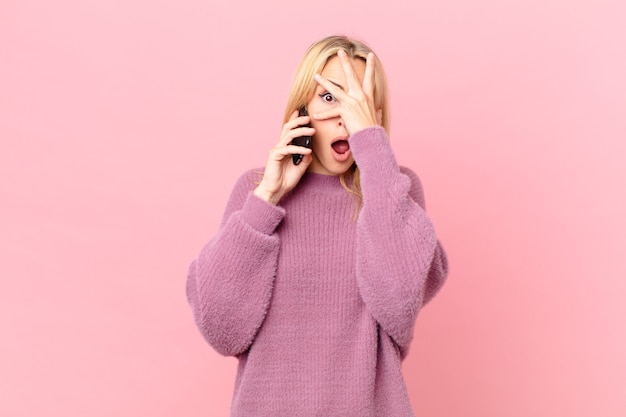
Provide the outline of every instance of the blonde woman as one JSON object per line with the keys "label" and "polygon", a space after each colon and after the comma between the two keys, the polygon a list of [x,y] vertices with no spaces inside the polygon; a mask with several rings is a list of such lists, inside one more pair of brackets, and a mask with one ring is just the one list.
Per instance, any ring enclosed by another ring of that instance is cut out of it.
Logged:
{"label": "blonde woman", "polygon": [[[408,351],[418,310],[440,289],[447,275],[447,260],[425,211],[422,187],[416,173],[398,165],[388,139],[389,122],[386,83],[382,66],[366,44],[341,36],[331,36],[311,45],[297,70],[288,103],[280,140],[270,151],[265,167],[244,173],[233,189],[219,230],[190,265],[186,291],[198,327],[208,343],[221,354],[238,357],[239,363],[230,416],[281,417],[307,416],[376,417],[414,416],[401,371],[401,363]],[[311,149],[291,144],[296,137],[311,136]],[[308,116],[298,116],[301,107],[308,111]],[[292,155],[303,155],[298,165]]]}

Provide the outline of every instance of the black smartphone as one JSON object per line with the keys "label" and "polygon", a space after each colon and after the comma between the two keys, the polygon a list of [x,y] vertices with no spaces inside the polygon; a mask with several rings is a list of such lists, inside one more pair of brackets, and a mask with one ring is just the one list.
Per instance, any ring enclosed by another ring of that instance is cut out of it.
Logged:
{"label": "black smartphone", "polygon": [[[303,136],[295,138],[291,141],[291,145],[302,146],[307,148],[311,148],[311,136]],[[299,154],[292,154],[293,162],[296,166],[303,160],[303,155]],[[307,111],[305,107],[300,107],[298,114],[299,117],[308,115]],[[300,127],[311,127],[310,123],[305,124]]]}

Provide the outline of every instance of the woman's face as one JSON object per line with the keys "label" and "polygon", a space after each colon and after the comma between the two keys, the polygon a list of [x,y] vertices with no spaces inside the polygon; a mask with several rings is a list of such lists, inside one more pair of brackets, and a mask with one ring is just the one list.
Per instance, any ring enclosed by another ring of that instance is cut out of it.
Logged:
{"label": "woman's face", "polygon": [[[355,162],[347,141],[348,134],[340,117],[323,120],[315,120],[311,118],[311,126],[316,129],[312,140],[313,160],[309,168],[311,172],[328,175],[340,175],[347,171]],[[339,104],[334,96],[330,95],[322,86],[317,85],[314,95],[307,104],[307,108],[310,115],[328,110]],[[346,78],[338,57],[334,56],[328,60],[321,74],[325,78],[345,90],[347,86]],[[365,73],[365,63],[361,58],[352,59],[352,64],[361,84]]]}

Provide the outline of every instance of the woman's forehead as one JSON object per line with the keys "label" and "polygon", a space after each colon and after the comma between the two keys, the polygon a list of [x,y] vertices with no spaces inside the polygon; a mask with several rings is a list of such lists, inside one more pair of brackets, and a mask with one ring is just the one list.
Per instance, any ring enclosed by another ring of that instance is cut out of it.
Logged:
{"label": "woman's forehead", "polygon": [[[347,88],[346,81],[346,77],[343,68],[339,59],[337,56],[334,56],[328,60],[321,73],[322,76],[341,85],[345,89]],[[365,63],[361,58],[356,58],[350,60],[358,79],[362,82],[365,72]]]}

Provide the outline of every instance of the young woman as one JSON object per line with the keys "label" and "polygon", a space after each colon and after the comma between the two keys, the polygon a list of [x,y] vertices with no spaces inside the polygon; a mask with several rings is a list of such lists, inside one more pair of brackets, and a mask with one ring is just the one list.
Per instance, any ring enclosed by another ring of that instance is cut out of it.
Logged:
{"label": "young woman", "polygon": [[[221,227],[190,266],[186,291],[197,325],[206,340],[221,354],[235,356],[239,359],[231,416],[278,417],[310,416],[373,417],[414,416],[400,368],[408,351],[418,310],[438,292],[447,274],[447,260],[425,211],[422,187],[416,173],[398,165],[388,139],[389,120],[385,77],[381,66],[367,45],[342,36],[331,36],[311,45],[298,68],[290,95],[280,140],[270,151],[265,168],[248,171],[238,181],[227,204]],[[290,144],[296,137],[312,135],[312,150]],[[298,109],[305,107],[310,116],[298,116]],[[292,154],[304,155],[296,166]]]}

